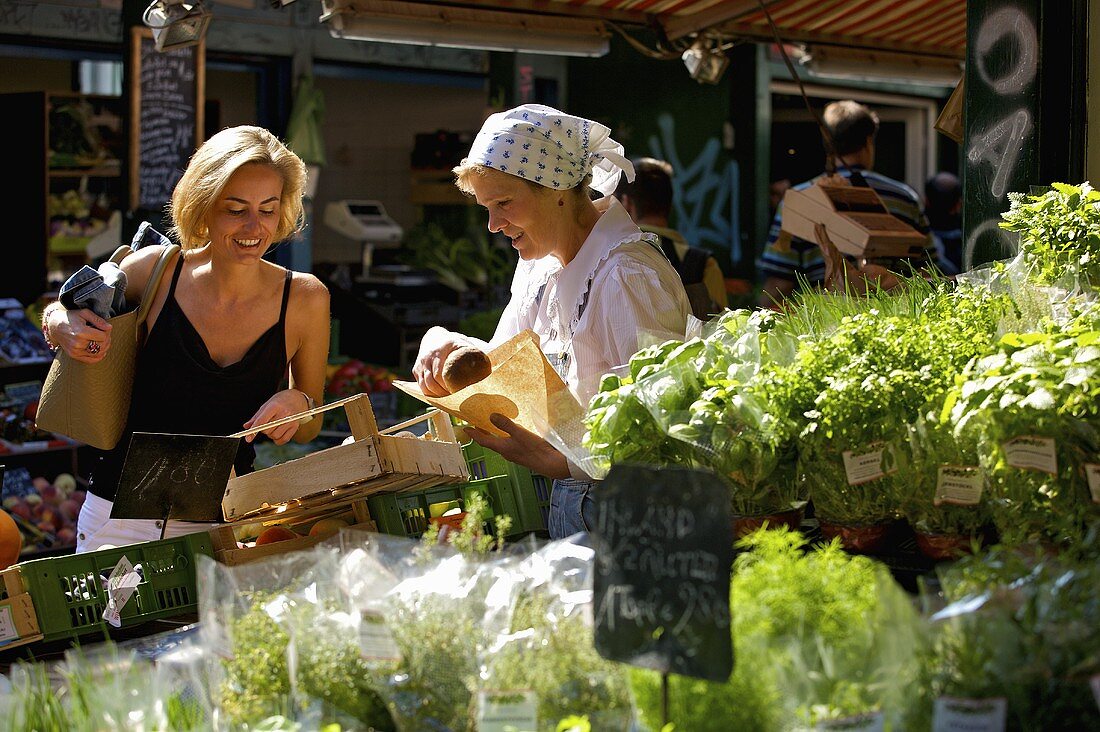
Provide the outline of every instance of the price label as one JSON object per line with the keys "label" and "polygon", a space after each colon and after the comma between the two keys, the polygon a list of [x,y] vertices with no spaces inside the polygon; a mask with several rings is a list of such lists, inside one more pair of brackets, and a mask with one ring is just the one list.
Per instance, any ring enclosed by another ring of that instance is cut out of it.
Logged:
{"label": "price label", "polygon": [[389,627],[380,613],[368,612],[363,612],[359,628],[359,644],[361,656],[365,659],[392,661],[400,661],[402,657],[400,650]]}
{"label": "price label", "polygon": [[2,645],[19,638],[19,634],[15,626],[11,606],[0,607],[0,645]]}
{"label": "price label", "polygon": [[940,697],[934,702],[933,732],[1005,732],[1008,701],[1004,698],[973,699],[949,697]]}
{"label": "price label", "polygon": [[814,729],[821,730],[844,730],[848,732],[884,732],[884,715],[880,712],[866,714],[830,720],[820,721]]}
{"label": "price label", "polygon": [[104,612],[103,619],[115,628],[121,627],[121,612],[136,590],[141,581],[141,576],[124,555],[116,565],[111,574],[106,579],[106,591],[108,602]]}
{"label": "price label", "polygon": [[479,691],[477,730],[481,732],[537,732],[537,696],[533,690],[515,690],[513,691]]}
{"label": "price label", "polygon": [[981,469],[975,466],[941,465],[938,469],[937,485],[933,503],[937,506],[948,504],[964,506],[973,506],[979,503],[983,487],[984,479]]}
{"label": "price label", "polygon": [[859,451],[843,451],[843,459],[848,483],[853,486],[858,485],[876,480],[896,471],[896,467],[886,470],[883,466],[883,458],[887,448],[886,443],[874,443]]}
{"label": "price label", "polygon": [[1021,436],[1003,443],[1002,447],[1005,453],[1006,462],[1012,467],[1020,469],[1033,470],[1053,475],[1057,474],[1057,467],[1056,444],[1054,439],[1032,436]]}
{"label": "price label", "polygon": [[1089,489],[1093,503],[1100,504],[1100,464],[1090,463],[1084,465]]}

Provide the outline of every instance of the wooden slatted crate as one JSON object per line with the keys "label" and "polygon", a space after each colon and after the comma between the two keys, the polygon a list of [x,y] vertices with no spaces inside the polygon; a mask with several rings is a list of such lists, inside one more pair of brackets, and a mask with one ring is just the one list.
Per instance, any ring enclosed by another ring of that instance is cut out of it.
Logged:
{"label": "wooden slatted crate", "polygon": [[[282,464],[230,479],[222,501],[223,516],[227,522],[291,517],[350,505],[371,495],[387,492],[394,493],[465,481],[470,476],[448,415],[434,409],[419,417],[379,432],[367,394],[361,395],[318,408],[316,413],[341,406],[346,410],[353,441],[313,453]],[[427,420],[430,439],[393,434]]]}

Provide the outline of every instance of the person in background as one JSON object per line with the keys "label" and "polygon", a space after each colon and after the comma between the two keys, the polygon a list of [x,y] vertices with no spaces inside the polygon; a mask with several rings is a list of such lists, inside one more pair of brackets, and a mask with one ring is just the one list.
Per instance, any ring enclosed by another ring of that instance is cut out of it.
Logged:
{"label": "person in background", "polygon": [[[162,278],[146,321],[147,336],[139,353],[126,432],[115,449],[102,453],[92,471],[90,490],[78,518],[77,552],[159,539],[160,521],[110,519],[112,504],[133,431],[222,436],[308,410],[322,400],[329,339],[329,293],[313,275],[288,271],[263,259],[265,253],[300,230],[304,222],[302,199],[305,176],[305,164],[266,129],[244,125],[217,132],[196,151],[171,197],[172,234],[183,249]],[[69,311],[56,302],[43,313],[46,340],[86,364],[101,361],[111,346],[110,324],[89,310]],[[153,245],[136,251],[122,262],[130,299],[140,296],[163,249]],[[263,433],[278,444],[310,441],[320,432],[321,418],[266,429]],[[251,471],[255,450],[250,437],[240,443],[234,466],[237,475]],[[170,521],[164,535],[176,536],[206,529],[204,524]]]}
{"label": "person in background", "polygon": [[783,197],[787,190],[791,187],[792,183],[789,178],[781,178],[771,182],[769,186],[769,217],[774,217],[782,201]]}
{"label": "person in background", "polygon": [[937,241],[937,248],[943,273],[950,275],[957,274],[963,271],[963,242],[961,214],[962,210],[962,189],[960,181],[954,174],[945,171],[936,174],[926,182],[924,191],[926,210],[932,233]]}
{"label": "person in background", "polygon": [[[506,235],[519,255],[510,298],[489,344],[436,326],[423,337],[412,373],[423,393],[436,396],[447,394],[441,372],[447,356],[459,346],[473,346],[486,351],[529,328],[539,336],[541,349],[581,404],[586,406],[598,389],[601,376],[624,363],[644,345],[641,334],[660,340],[683,339],[690,309],[684,286],[652,235],[642,233],[613,195],[621,171],[632,179],[633,167],[604,125],[541,105],[528,104],[488,116],[465,158],[454,170],[458,187],[488,210],[490,232]],[[546,440],[521,428],[502,415],[493,414],[492,423],[509,436],[501,438],[473,429],[466,430],[478,443],[554,481],[548,526],[551,537],[560,538],[588,530],[594,520],[598,486]],[[590,188],[605,196],[593,202]]]}
{"label": "person in background", "polygon": [[693,315],[704,321],[726,308],[728,303],[724,277],[716,258],[706,249],[690,246],[684,237],[668,225],[673,199],[673,168],[666,161],[649,158],[641,158],[633,161],[635,177],[632,182],[621,177],[614,195],[642,230],[656,235],[665,254],[680,275],[691,304]]}
{"label": "person in background", "polygon": [[[891,214],[919,231],[928,235],[924,253],[920,258],[894,264],[902,264],[904,269],[938,266],[935,243],[917,193],[910,186],[873,171],[875,156],[875,140],[879,125],[878,116],[865,106],[851,100],[832,102],[824,108],[823,120],[835,147],[835,165],[837,174],[846,178],[854,185],[868,186],[875,190]],[[789,249],[779,244],[782,221],[782,204],[774,216],[757,268],[764,278],[759,305],[766,307],[779,307],[784,299],[793,293],[801,279],[814,286],[819,286],[825,281],[826,259],[817,243],[792,236]],[[820,177],[795,186],[795,190],[803,190],[816,182]]]}

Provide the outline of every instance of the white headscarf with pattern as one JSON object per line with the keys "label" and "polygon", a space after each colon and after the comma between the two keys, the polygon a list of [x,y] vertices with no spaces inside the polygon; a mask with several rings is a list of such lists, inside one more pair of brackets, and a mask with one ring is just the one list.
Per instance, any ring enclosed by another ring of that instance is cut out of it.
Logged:
{"label": "white headscarf with pattern", "polygon": [[624,147],[611,139],[609,128],[597,122],[567,114],[547,106],[536,104],[527,104],[489,116],[478,133],[464,162],[478,164],[529,180],[553,190],[569,190],[580,184],[588,174],[592,174],[591,187],[608,197],[617,188],[620,172],[625,173],[629,182],[634,180],[634,167],[624,155]]}

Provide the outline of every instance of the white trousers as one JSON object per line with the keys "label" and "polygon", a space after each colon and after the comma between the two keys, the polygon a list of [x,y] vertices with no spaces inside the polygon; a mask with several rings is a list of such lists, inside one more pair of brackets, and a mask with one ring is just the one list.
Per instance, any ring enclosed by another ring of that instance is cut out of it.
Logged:
{"label": "white trousers", "polygon": [[[98,550],[105,545],[122,546],[161,539],[161,520],[124,519],[110,519],[113,503],[88,492],[78,517],[76,553]],[[164,537],[171,538],[207,530],[220,525],[215,523],[169,521]]]}

